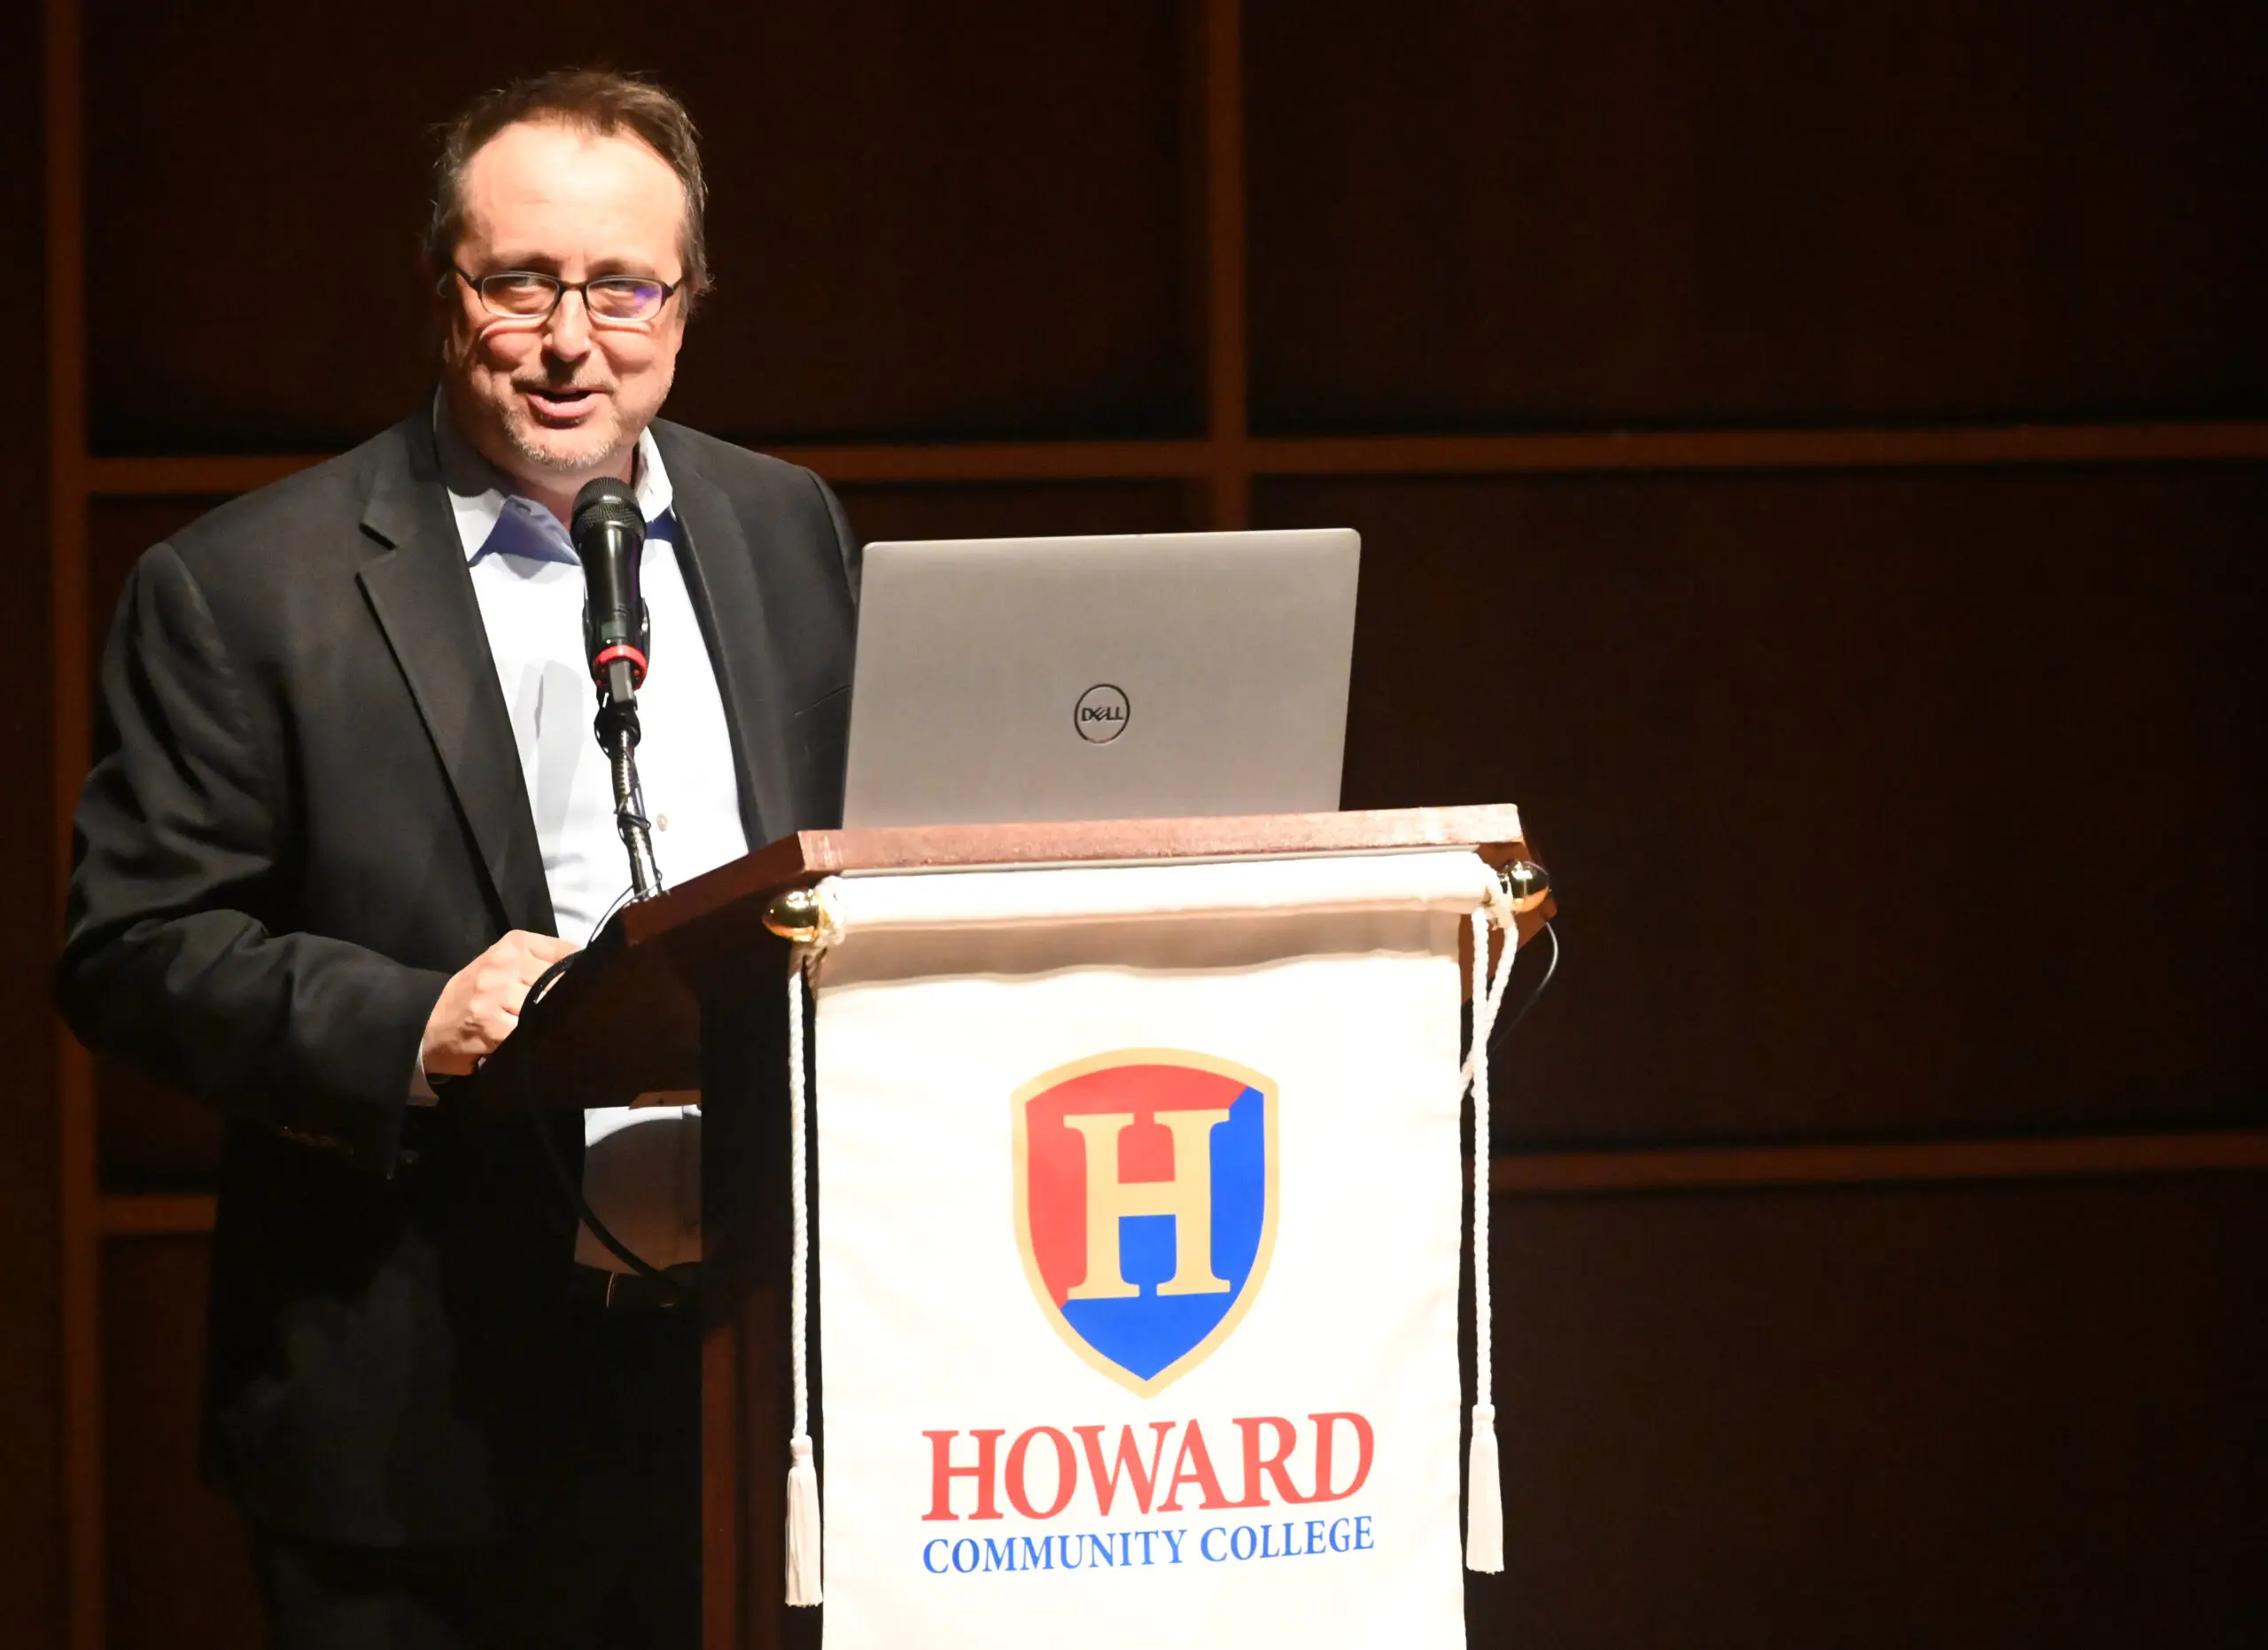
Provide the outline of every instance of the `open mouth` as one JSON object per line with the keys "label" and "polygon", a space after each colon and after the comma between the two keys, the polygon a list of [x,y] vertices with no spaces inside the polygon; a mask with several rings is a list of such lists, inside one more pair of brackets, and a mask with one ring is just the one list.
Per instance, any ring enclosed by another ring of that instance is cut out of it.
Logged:
{"label": "open mouth", "polygon": [[586,388],[563,388],[549,386],[532,386],[523,389],[526,398],[539,414],[565,419],[576,417],[595,396],[596,391]]}

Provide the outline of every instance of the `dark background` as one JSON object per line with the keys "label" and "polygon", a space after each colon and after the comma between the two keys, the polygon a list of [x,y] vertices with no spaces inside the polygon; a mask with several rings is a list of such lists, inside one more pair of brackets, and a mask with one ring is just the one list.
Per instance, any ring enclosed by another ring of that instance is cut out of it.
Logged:
{"label": "dark background", "polygon": [[484,86],[567,59],[653,69],[688,100],[708,138],[718,290],[692,331],[672,416],[804,456],[838,480],[863,536],[1347,523],[1366,546],[1345,799],[1349,806],[1517,800],[1563,889],[1567,965],[1508,1062],[1495,1267],[1511,1573],[1472,1584],[1476,1643],[1532,1646],[2233,1646],[2268,1642],[2268,1264],[2258,761],[2268,471],[2268,10],[2253,0],[1554,0],[1550,3],[828,4],[509,8],[58,0],[0,13],[0,61],[46,65],[46,103],[0,98],[0,227],[15,300],[0,309],[0,484],[16,504],[0,602],[13,614],[19,806],[6,811],[4,1047],[20,1122],[0,1184],[0,1605],[9,1644],[184,1647],[252,1643],[250,1589],[229,1514],[192,1480],[211,1119],[64,1048],[44,999],[59,825],[83,759],[88,661],[133,556],[218,499],[400,418],[428,385],[426,310],[414,265],[431,127]]}

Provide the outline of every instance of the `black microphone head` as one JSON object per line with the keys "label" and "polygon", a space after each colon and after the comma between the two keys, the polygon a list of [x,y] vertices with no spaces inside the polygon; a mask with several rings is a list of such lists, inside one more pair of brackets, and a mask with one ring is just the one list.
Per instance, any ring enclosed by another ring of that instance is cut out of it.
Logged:
{"label": "black microphone head", "polygon": [[634,542],[642,543],[646,523],[629,484],[610,477],[591,480],[579,491],[571,512],[570,533],[579,556],[587,556],[586,546],[593,531],[611,528],[631,534]]}
{"label": "black microphone head", "polygon": [[571,541],[585,575],[584,632],[592,670],[604,697],[625,700],[647,674],[649,637],[640,576],[646,524],[631,486],[620,480],[602,478],[581,487],[571,513]]}

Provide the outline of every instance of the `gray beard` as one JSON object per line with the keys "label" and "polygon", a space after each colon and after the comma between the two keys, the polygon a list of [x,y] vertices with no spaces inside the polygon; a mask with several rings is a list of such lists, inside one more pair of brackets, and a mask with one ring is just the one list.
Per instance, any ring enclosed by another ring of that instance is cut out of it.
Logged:
{"label": "gray beard", "polygon": [[507,439],[522,462],[535,472],[570,477],[608,468],[620,449],[609,444],[587,454],[547,449],[537,443],[538,433],[513,417],[503,420]]}

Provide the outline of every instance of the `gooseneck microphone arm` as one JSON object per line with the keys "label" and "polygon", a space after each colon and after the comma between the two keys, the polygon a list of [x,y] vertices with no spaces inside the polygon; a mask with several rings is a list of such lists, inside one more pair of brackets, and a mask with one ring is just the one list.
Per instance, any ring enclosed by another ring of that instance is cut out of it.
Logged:
{"label": "gooseneck microphone arm", "polygon": [[640,591],[640,568],[645,533],[644,518],[629,486],[617,479],[603,479],[586,484],[576,498],[571,515],[571,541],[586,575],[585,646],[599,701],[594,732],[609,759],[617,829],[628,856],[633,899],[645,900],[662,891],[633,755],[641,735],[635,692],[647,673],[650,637],[649,614]]}
{"label": "gooseneck microphone arm", "polygon": [[607,709],[601,712],[597,730],[600,742],[609,755],[617,829],[629,859],[633,899],[641,901],[653,898],[662,888],[635,765],[634,748],[639,735],[634,707],[628,710],[618,731],[610,732],[606,723]]}

